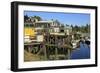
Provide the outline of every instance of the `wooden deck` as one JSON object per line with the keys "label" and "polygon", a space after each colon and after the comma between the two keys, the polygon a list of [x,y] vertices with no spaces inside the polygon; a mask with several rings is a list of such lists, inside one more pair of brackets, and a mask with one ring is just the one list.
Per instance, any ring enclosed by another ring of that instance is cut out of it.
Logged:
{"label": "wooden deck", "polygon": [[[38,51],[36,54],[36,55],[40,55],[41,53],[42,52],[44,56],[44,60],[54,59],[57,60],[61,58],[65,59],[69,59],[70,58],[70,54],[72,49],[72,47],[67,45],[61,45],[47,44],[43,44],[42,42],[42,46],[44,47],[41,48],[39,47],[41,43],[31,43],[29,44],[30,43],[24,45],[27,46],[28,52],[32,53],[31,52],[36,49],[34,47],[35,46],[36,47],[37,45],[38,49],[37,47]],[[60,54],[59,53],[59,52],[60,50],[64,53]],[[54,52],[53,55],[50,53]],[[61,49],[59,50],[59,48],[63,48],[62,49],[62,50]],[[33,47],[34,49],[31,48]],[[55,50],[52,50],[53,49]],[[64,51],[64,49],[65,49],[65,50]],[[50,51],[51,50],[53,51]]]}

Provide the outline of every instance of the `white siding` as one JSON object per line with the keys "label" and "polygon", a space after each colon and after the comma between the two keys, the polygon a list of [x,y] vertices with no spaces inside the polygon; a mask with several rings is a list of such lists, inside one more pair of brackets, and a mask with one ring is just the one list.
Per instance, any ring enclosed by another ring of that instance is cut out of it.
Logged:
{"label": "white siding", "polygon": [[43,35],[37,35],[37,42],[43,42]]}
{"label": "white siding", "polygon": [[54,28],[54,32],[59,32],[59,28]]}
{"label": "white siding", "polygon": [[31,41],[29,37],[30,36],[25,36],[24,39],[25,44],[26,43],[30,43]]}

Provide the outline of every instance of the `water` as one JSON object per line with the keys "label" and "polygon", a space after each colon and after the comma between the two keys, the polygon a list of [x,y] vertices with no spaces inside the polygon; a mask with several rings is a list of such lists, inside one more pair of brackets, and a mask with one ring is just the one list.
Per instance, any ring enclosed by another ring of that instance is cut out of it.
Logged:
{"label": "water", "polygon": [[71,59],[89,59],[90,57],[90,48],[87,44],[83,43],[80,43],[80,47],[76,50],[73,50],[71,53]]}

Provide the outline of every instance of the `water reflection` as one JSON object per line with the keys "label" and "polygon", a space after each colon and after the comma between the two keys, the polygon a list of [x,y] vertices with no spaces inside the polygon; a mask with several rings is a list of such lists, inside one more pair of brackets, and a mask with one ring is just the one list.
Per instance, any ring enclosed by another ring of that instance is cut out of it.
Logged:
{"label": "water reflection", "polygon": [[84,43],[80,42],[80,47],[76,49],[78,50],[73,50],[71,54],[71,59],[89,59],[90,57],[90,49],[89,45],[88,45]]}

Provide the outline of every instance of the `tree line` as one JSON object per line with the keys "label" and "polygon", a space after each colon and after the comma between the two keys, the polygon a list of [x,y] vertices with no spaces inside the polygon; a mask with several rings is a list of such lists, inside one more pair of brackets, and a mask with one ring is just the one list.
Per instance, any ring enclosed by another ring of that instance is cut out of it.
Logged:
{"label": "tree line", "polygon": [[90,24],[87,24],[83,26],[74,25],[76,26],[71,25],[73,33],[74,32],[79,32],[86,33],[90,33]]}

